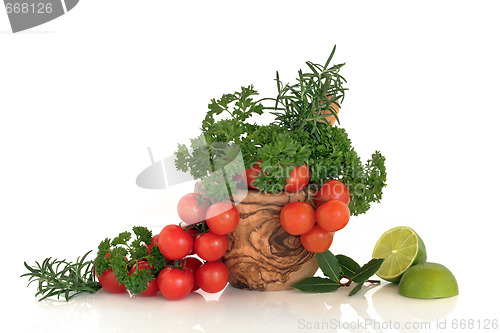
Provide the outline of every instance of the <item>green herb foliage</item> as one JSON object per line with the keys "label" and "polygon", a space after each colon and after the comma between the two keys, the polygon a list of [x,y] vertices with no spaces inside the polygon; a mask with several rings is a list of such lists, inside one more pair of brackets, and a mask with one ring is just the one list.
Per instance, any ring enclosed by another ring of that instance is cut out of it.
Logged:
{"label": "green herb foliage", "polygon": [[352,278],[357,271],[358,271],[360,267],[358,263],[349,257],[340,254],[335,256],[338,261],[341,270],[344,276],[348,278]]}
{"label": "green herb foliage", "polygon": [[328,278],[314,277],[308,277],[297,283],[292,286],[292,287],[305,292],[314,293],[325,293],[335,291],[341,287],[340,283]]}
{"label": "green herb foliage", "polygon": [[316,254],[315,257],[319,267],[326,276],[333,280],[338,282],[341,280],[341,276],[342,270],[337,258],[329,251],[324,252]]}
{"label": "green herb foliage", "polygon": [[381,283],[377,280],[369,280],[370,277],[375,274],[380,267],[384,259],[373,259],[361,267],[352,259],[344,255],[334,255],[328,250],[324,252],[315,254],[318,265],[326,277],[312,277],[306,278],[290,287],[306,292],[313,293],[322,293],[334,291],[342,287],[349,287],[353,281],[358,284],[350,291],[349,296],[353,296],[360,291],[366,282],[374,284]]}
{"label": "green herb foliage", "polygon": [[33,267],[24,262],[25,266],[29,272],[20,276],[23,277],[28,277],[29,281],[28,286],[32,283],[38,283],[36,296],[41,296],[38,300],[43,300],[47,298],[56,296],[58,298],[63,297],[67,301],[73,297],[86,292],[93,293],[101,288],[100,284],[95,280],[94,266],[92,260],[85,260],[91,251],[78,258],[74,263],[69,261],[49,258],[45,259],[42,263],[36,262]]}
{"label": "green herb foliage", "polygon": [[[183,144],[179,144],[176,154],[176,167],[180,170],[191,173],[194,178],[202,181],[205,193],[216,201],[225,201],[238,187],[242,186],[237,177],[246,169],[258,162],[263,171],[255,180],[254,185],[266,193],[277,193],[283,190],[290,173],[295,166],[307,164],[310,170],[310,190],[330,179],[339,179],[347,185],[351,195],[350,210],[352,215],[358,215],[368,211],[372,202],[380,202],[386,182],[385,157],[376,150],[368,161],[363,162],[355,151],[345,130],[338,125],[333,126],[325,121],[325,117],[333,115],[337,118],[332,103],[340,107],[347,89],[343,86],[346,81],[339,73],[344,64],[330,65],[335,47],[324,66],[307,61],[309,72],[300,71],[296,84],[285,84],[276,76],[278,92],[276,97],[257,100],[258,93],[252,86],[242,87],[241,91],[224,95],[219,99],[212,99],[205,118],[202,123],[200,136],[191,140],[190,148]],[[275,117],[275,121],[267,125],[260,125],[250,122],[252,116],[262,115],[265,110],[269,110]],[[264,106],[264,102],[271,102],[271,106]],[[223,119],[217,121],[216,116]]]}
{"label": "green herb foliage", "polygon": [[[101,242],[98,248],[98,254],[95,260],[96,273],[99,275],[111,268],[116,276],[117,282],[124,284],[127,290],[133,294],[143,292],[147,287],[147,283],[157,277],[159,273],[167,264],[166,258],[162,255],[157,245],[153,246],[149,252],[148,248],[152,239],[152,232],[147,228],[138,226],[133,227],[134,239],[131,233],[127,231],[120,234],[112,240],[108,238]],[[135,270],[132,274],[129,270],[141,261],[148,262],[149,268]]]}
{"label": "green herb foliage", "polygon": [[[128,291],[133,294],[140,293],[146,289],[149,281],[157,277],[160,271],[167,265],[182,269],[181,261],[167,261],[160,251],[157,245],[151,247],[152,233],[148,228],[137,226],[132,228],[133,234],[127,231],[121,233],[116,237],[112,239],[107,238],[99,244],[97,257],[93,260],[86,260],[91,251],[87,252],[84,256],[78,258],[75,263],[64,260],[48,258],[40,264],[36,261],[34,266],[30,266],[25,262],[25,266],[29,272],[20,276],[29,278],[29,284],[38,282],[38,286],[36,296],[41,296],[40,300],[55,296],[59,298],[64,297],[67,301],[75,296],[85,292],[94,293],[102,287],[95,279],[96,275],[100,276],[111,268],[119,283],[123,283]],[[147,262],[148,266],[130,273],[130,269],[142,261]]]}
{"label": "green herb foliage", "polygon": [[351,279],[354,282],[358,283],[362,283],[367,280],[374,274],[377,272],[381,265],[384,259],[380,258],[376,258],[378,259],[373,259],[358,269],[354,274]]}

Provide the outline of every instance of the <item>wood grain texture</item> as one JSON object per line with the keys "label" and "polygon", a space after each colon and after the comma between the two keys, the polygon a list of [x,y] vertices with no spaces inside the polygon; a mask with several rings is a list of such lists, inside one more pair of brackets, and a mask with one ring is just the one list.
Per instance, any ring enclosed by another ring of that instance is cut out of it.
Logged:
{"label": "wood grain texture", "polygon": [[306,200],[306,195],[302,192],[290,194],[282,193],[276,195],[265,194],[255,190],[240,190],[234,196],[235,202],[240,202],[237,206],[240,216],[240,222],[235,231],[228,235],[228,250],[222,259],[229,269],[229,281],[232,286],[237,288],[264,291],[273,291],[289,289],[291,285],[307,277],[313,276],[318,268],[314,255],[302,247],[299,237],[288,234],[282,227],[279,219],[281,208],[290,202]]}

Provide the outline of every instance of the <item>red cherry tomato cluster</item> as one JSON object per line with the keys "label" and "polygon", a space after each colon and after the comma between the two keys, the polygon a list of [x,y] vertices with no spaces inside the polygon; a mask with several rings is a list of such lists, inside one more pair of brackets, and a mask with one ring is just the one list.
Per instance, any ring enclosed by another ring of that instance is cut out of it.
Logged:
{"label": "red cherry tomato cluster", "polygon": [[280,221],[283,228],[290,234],[300,236],[300,240],[303,246],[309,251],[315,253],[325,252],[332,245],[334,233],[340,230],[346,226],[350,217],[350,212],[348,206],[350,199],[350,195],[346,185],[338,180],[328,180],[320,189],[313,200],[317,208],[316,210],[309,204],[305,202],[293,202],[288,204],[281,210],[280,217]]}
{"label": "red cherry tomato cluster", "polygon": [[[161,294],[168,299],[172,300],[181,299],[193,291],[200,289],[209,293],[215,293],[224,289],[228,282],[229,272],[225,264],[220,261],[228,247],[228,240],[226,235],[234,231],[239,223],[239,212],[235,206],[226,202],[220,202],[212,204],[197,193],[190,193],[183,196],[180,200],[177,207],[179,217],[189,227],[185,228],[175,225],[169,225],[163,228],[158,237],[158,246],[162,254],[169,260],[181,260],[179,265],[188,268],[183,271],[179,268],[168,267],[162,270],[158,277],[158,284]],[[202,261],[191,255],[197,255]]]}
{"label": "red cherry tomato cluster", "polygon": [[[184,228],[178,225],[168,225],[163,228],[160,233],[152,237],[151,244],[147,245],[148,253],[156,245],[168,262],[167,266],[158,273],[157,277],[148,283],[147,289],[140,293],[139,296],[154,296],[159,292],[166,298],[170,300],[178,300],[199,289],[209,293],[217,293],[224,289],[228,282],[229,272],[225,264],[220,260],[228,249],[228,240],[226,235],[235,230],[239,223],[239,213],[235,206],[229,203],[221,202],[210,205],[209,201],[203,198],[197,193],[190,193],[183,196],[179,201],[177,208],[180,219],[188,226]],[[126,292],[125,286],[117,282],[113,269],[109,269],[97,277],[103,289],[112,293],[121,293]],[[130,275],[137,270],[152,270],[148,263],[141,261],[130,269]]]}

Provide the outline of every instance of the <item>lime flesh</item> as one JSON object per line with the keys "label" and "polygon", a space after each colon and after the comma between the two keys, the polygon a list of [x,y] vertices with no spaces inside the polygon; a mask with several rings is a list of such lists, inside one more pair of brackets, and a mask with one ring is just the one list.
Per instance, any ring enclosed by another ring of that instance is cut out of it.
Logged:
{"label": "lime flesh", "polygon": [[451,271],[441,264],[433,263],[420,263],[409,268],[403,275],[399,284],[399,293],[404,296],[414,298],[427,299],[442,298],[455,296],[459,293],[457,281]]}
{"label": "lime flesh", "polygon": [[413,265],[426,261],[427,256],[425,246],[422,240],[415,231],[408,227],[396,227],[384,233],[377,242],[372,254],[372,258],[383,258],[385,259],[380,268],[376,274],[381,278],[388,281],[396,283],[400,281],[401,277],[405,271]]}

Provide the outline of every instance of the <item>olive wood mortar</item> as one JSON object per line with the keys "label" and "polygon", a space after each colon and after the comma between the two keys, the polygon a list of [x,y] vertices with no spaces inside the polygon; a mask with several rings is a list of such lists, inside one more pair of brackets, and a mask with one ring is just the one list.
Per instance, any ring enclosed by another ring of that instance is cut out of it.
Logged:
{"label": "olive wood mortar", "polygon": [[[280,211],[288,203],[298,201],[306,201],[308,196],[302,191],[292,193],[266,194],[256,190],[239,190],[233,196],[233,202],[239,202],[236,206],[240,215],[239,225],[232,233],[228,234],[228,250],[221,259],[229,269],[229,283],[235,288],[263,291],[274,291],[290,289],[290,286],[307,277],[313,276],[318,268],[314,255],[301,246],[300,237],[288,234],[282,227],[280,221]],[[199,183],[194,190],[201,193]]]}

